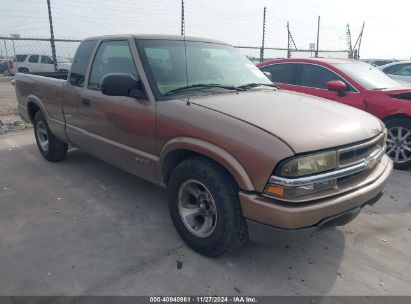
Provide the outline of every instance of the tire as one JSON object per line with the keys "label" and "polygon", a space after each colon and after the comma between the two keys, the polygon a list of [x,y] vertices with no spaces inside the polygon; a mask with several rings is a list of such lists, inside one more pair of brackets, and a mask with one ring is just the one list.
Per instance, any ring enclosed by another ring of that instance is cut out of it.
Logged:
{"label": "tire", "polygon": [[[181,238],[184,240],[187,245],[197,252],[206,256],[215,257],[231,252],[240,248],[247,242],[248,236],[247,227],[241,209],[236,182],[228,172],[214,161],[204,157],[194,156],[183,161],[175,168],[171,175],[168,185],[168,197],[170,214],[174,225]],[[203,216],[203,221],[200,220],[202,215],[182,217],[184,210],[191,210],[197,208],[199,213],[203,212],[210,215]],[[204,226],[197,230],[195,226],[201,225],[201,221],[205,225],[213,222],[212,228],[204,229]],[[200,195],[196,198],[191,192],[196,192],[199,190]],[[202,209],[207,203],[209,208]],[[214,209],[216,216],[211,215]],[[211,216],[213,221],[208,220]],[[203,198],[208,196],[208,200]],[[197,190],[191,191],[196,188],[197,186]]]}
{"label": "tire", "polygon": [[411,118],[395,118],[384,122],[388,130],[387,149],[387,155],[393,159],[394,163],[394,168],[402,170],[407,169],[411,167]]}
{"label": "tire", "polygon": [[34,127],[34,131],[37,144],[40,152],[45,159],[52,162],[56,162],[60,161],[64,159],[67,153],[68,145],[55,137],[51,132],[49,128],[43,113],[41,111],[37,111],[35,115],[33,123]]}

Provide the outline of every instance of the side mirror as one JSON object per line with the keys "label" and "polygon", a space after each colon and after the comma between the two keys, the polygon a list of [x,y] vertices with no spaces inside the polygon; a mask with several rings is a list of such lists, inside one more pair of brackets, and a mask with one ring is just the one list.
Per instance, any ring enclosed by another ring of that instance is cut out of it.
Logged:
{"label": "side mirror", "polygon": [[112,73],[104,76],[101,81],[100,85],[101,91],[104,95],[113,96],[121,96],[130,97],[138,99],[146,99],[146,95],[143,88],[141,81],[134,78],[131,74],[119,73]]}
{"label": "side mirror", "polygon": [[272,76],[270,72],[268,72],[264,71],[263,73],[271,82],[272,80]]}
{"label": "side mirror", "polygon": [[346,95],[346,92],[348,89],[345,83],[339,80],[333,80],[335,81],[330,81],[326,83],[327,87],[328,90],[337,92],[340,97],[342,97]]}

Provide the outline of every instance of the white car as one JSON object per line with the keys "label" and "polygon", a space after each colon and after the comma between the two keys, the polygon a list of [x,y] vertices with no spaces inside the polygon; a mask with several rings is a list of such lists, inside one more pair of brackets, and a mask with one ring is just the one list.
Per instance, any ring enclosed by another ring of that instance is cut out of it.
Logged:
{"label": "white car", "polygon": [[402,62],[397,62],[384,65],[379,67],[383,72],[392,78],[396,80],[402,81],[411,82],[411,61],[400,61]]}
{"label": "white car", "polygon": [[[54,62],[51,56],[42,54],[16,54],[13,59],[13,63],[12,74],[16,74],[17,72],[26,73],[41,73],[54,72]],[[58,57],[57,64],[57,72],[68,72],[70,68],[71,64],[68,60],[60,60],[60,57]]]}

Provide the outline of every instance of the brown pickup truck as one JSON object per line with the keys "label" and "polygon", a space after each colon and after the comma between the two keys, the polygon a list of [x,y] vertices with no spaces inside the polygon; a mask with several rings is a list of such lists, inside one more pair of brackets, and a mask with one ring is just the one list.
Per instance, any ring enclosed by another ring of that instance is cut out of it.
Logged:
{"label": "brown pickup truck", "polygon": [[69,144],[127,171],[167,188],[170,214],[176,229],[185,242],[196,251],[209,256],[216,256],[238,249],[249,239],[266,242],[303,235],[310,235],[322,229],[346,224],[356,216],[364,205],[376,202],[392,169],[392,162],[385,154],[386,129],[380,120],[362,111],[330,101],[302,94],[279,90],[248,60],[233,47],[221,42],[190,37],[117,35],[89,38],[80,44],[66,80],[27,74],[16,74],[15,85],[21,117],[33,123],[38,148],[45,159],[54,162],[64,160]]}

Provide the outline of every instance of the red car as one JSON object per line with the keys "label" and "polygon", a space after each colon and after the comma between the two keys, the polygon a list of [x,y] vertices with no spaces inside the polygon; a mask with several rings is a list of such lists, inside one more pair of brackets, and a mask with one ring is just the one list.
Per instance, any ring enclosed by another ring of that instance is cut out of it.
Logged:
{"label": "red car", "polygon": [[336,101],[361,109],[370,113],[381,119],[385,124],[388,130],[387,149],[387,154],[392,158],[397,169],[403,169],[411,167],[411,87],[403,86],[389,77],[378,69],[366,63],[360,61],[340,59],[282,59],[264,62],[257,65],[273,82],[283,89],[309,94]]}

